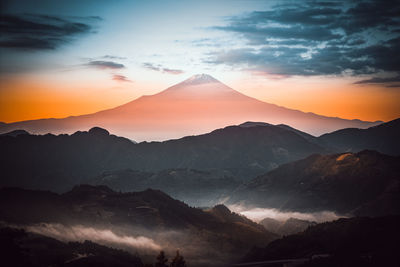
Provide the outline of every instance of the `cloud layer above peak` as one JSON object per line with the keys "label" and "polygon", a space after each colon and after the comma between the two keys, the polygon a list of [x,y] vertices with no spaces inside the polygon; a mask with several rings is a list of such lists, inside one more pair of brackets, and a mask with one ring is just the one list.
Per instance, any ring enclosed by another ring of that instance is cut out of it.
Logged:
{"label": "cloud layer above peak", "polygon": [[393,55],[400,54],[400,6],[399,1],[375,1],[349,2],[293,2],[285,1],[265,11],[254,11],[238,16],[228,17],[226,25],[212,27],[217,30],[231,33],[244,42],[244,46],[237,48],[212,50],[205,61],[212,64],[223,64],[246,70],[273,75],[289,76],[296,75],[306,76],[315,75],[380,75],[385,72],[390,73],[395,77],[400,71],[400,65]]}

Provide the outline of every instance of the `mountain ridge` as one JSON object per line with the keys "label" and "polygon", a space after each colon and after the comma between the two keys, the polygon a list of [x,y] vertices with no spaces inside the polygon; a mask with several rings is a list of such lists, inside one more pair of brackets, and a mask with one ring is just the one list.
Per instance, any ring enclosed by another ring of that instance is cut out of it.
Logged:
{"label": "mountain ridge", "polygon": [[362,216],[376,216],[392,214],[400,214],[400,164],[400,156],[393,156],[385,155],[375,151],[365,150],[357,153],[344,153],[324,155],[315,154],[301,160],[282,165],[277,168],[246,183],[233,192],[227,203],[232,204],[239,203],[264,208],[275,208],[288,211],[317,212],[324,211],[332,211],[345,216],[357,215]]}
{"label": "mountain ridge", "polygon": [[379,122],[367,122],[356,120],[348,120],[308,113],[271,104],[245,95],[229,87],[210,76],[204,75],[195,76],[153,95],[143,96],[129,102],[113,108],[99,111],[94,113],[55,119],[44,119],[23,121],[0,125],[0,133],[9,132],[16,129],[22,129],[36,134],[55,133],[71,133],[76,131],[89,129],[95,126],[105,128],[114,133],[137,141],[152,140],[165,140],[207,132],[225,125],[235,125],[245,121],[267,121],[273,124],[288,124],[295,128],[317,136],[334,130],[351,127],[363,128],[379,124]]}
{"label": "mountain ridge", "polygon": [[[213,171],[217,177],[233,177],[242,180],[248,179],[254,175],[261,174],[283,163],[302,158],[314,153],[323,153],[327,152],[324,148],[305,139],[296,133],[276,126],[243,128],[238,126],[230,126],[222,129],[218,129],[206,134],[161,142],[147,142],[135,143],[123,137],[118,137],[98,128],[94,128],[87,132],[79,131],[71,135],[36,135],[0,136],[0,149],[6,153],[0,153],[0,157],[4,177],[0,184],[4,186],[23,186],[29,188],[40,188],[64,191],[78,183],[86,183],[91,179],[105,172],[130,169],[148,172],[157,172],[167,169],[185,168],[197,170],[206,170]],[[221,174],[217,174],[214,170],[219,170]]]}

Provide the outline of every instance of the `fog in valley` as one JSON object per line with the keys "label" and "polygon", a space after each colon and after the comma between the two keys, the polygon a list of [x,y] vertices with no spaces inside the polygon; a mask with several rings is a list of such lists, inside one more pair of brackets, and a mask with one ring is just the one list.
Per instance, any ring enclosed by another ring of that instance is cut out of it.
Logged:
{"label": "fog in valley", "polygon": [[292,218],[320,223],[330,221],[336,220],[339,218],[347,217],[345,216],[338,216],[335,212],[329,211],[325,211],[306,213],[302,212],[290,211],[280,211],[279,209],[269,208],[246,207],[246,206],[238,204],[239,205],[228,205],[229,209],[235,212],[245,216],[250,219],[256,222],[259,222],[265,218],[269,218],[274,219],[280,221],[284,221]]}

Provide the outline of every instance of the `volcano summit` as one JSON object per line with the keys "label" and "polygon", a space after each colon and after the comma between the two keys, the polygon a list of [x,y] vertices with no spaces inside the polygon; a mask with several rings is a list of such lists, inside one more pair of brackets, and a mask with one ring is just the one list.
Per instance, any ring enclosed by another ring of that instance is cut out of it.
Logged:
{"label": "volcano summit", "polygon": [[197,74],[182,82],[153,95],[144,96],[117,107],[90,114],[59,119],[44,119],[18,122],[0,125],[0,134],[18,129],[22,129],[36,134],[55,133],[72,133],[78,130],[87,130],[95,126],[104,128],[118,135],[127,137],[137,141],[165,140],[190,135],[199,134],[229,125],[238,124],[248,121],[262,121],[274,124],[286,124],[314,135],[318,135],[344,128],[365,128],[379,124],[375,122],[369,122],[321,116],[313,113],[307,113],[297,110],[290,109],[261,101],[243,94],[227,86],[211,76],[206,74]]}

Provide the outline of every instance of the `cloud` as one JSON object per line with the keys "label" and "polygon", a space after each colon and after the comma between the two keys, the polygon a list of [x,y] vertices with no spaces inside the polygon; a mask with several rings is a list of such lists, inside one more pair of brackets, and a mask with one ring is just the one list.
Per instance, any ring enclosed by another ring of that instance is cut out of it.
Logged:
{"label": "cloud", "polygon": [[[114,72],[112,75],[112,80],[119,82],[133,82],[126,77],[126,76],[117,73],[118,70],[126,68],[124,64],[113,61],[109,61],[93,59],[89,59],[88,63],[83,64],[83,66],[94,68],[101,70],[109,71],[110,70]],[[113,58],[118,59],[117,58],[121,59],[120,57],[112,56],[104,56],[100,58],[115,59]]]}
{"label": "cloud", "polygon": [[78,241],[82,242],[86,240],[90,240],[97,243],[110,246],[134,249],[150,250],[157,251],[162,249],[153,239],[143,236],[119,235],[108,229],[100,229],[79,225],[71,226],[67,226],[60,224],[50,224],[42,223],[42,224],[27,226],[25,227],[27,231],[51,237],[63,241]]}
{"label": "cloud", "polygon": [[147,62],[142,64],[143,67],[148,69],[151,70],[160,72],[170,74],[177,75],[182,74],[185,72],[182,70],[176,69],[172,69],[161,66],[163,65],[158,64],[156,65],[152,63]]}
{"label": "cloud", "polygon": [[161,71],[161,69],[159,65],[157,66],[151,63],[146,62],[142,64],[143,67],[154,71]]}
{"label": "cloud", "polygon": [[126,67],[122,64],[116,62],[110,61],[94,60],[87,63],[86,66],[102,69],[121,69]]}
{"label": "cloud", "polygon": [[302,76],[321,75],[371,75],[383,72],[391,72],[400,73],[400,63],[393,55],[400,54],[400,6],[397,1],[381,1],[376,0],[359,2],[322,2],[318,1],[288,2],[279,5],[273,6],[271,10],[255,11],[241,15],[229,17],[226,25],[212,27],[216,30],[232,33],[246,44],[239,48],[212,50],[204,60],[206,63],[218,65],[223,64],[244,70],[271,75],[278,75],[284,77],[296,75]]}
{"label": "cloud", "polygon": [[374,77],[369,79],[361,80],[354,83],[356,84],[380,84],[384,83],[384,84],[388,83],[387,87],[400,87],[400,74],[399,76],[391,77]]}
{"label": "cloud", "polygon": [[118,60],[123,60],[127,58],[125,57],[116,56],[110,55],[106,55],[101,58],[107,59]]}
{"label": "cloud", "polygon": [[18,50],[52,50],[56,49],[60,46],[69,43],[79,36],[93,32],[93,24],[102,19],[96,16],[84,17],[72,17],[66,18],[62,17],[36,14],[25,14],[21,15],[9,14],[1,14],[0,19],[0,30],[2,34],[0,38],[0,47]]}
{"label": "cloud", "polygon": [[302,220],[313,221],[320,223],[328,221],[332,221],[338,219],[343,216],[339,216],[331,211],[310,212],[310,213],[283,211],[277,209],[265,208],[249,208],[239,205],[232,205],[228,207],[233,211],[243,215],[254,221],[259,222],[264,219],[269,218],[275,219],[280,221],[284,221],[290,218],[294,218]]}
{"label": "cloud", "polygon": [[178,69],[174,69],[164,68],[163,67],[162,72],[175,75],[183,74],[185,72],[183,71]]}
{"label": "cloud", "polygon": [[112,78],[114,81],[123,82],[133,82],[126,77],[127,76],[117,74],[114,74]]}

